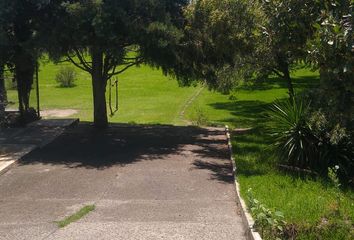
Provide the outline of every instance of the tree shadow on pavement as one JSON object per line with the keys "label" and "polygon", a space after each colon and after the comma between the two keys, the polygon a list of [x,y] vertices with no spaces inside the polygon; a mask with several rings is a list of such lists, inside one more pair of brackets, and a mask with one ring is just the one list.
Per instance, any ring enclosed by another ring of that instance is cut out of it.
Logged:
{"label": "tree shadow on pavement", "polygon": [[[107,130],[96,130],[88,123],[82,123],[75,127],[67,130],[53,142],[41,149],[38,149],[26,156],[18,163],[21,165],[40,164],[53,165],[64,165],[69,168],[83,168],[104,170],[116,165],[123,166],[141,161],[163,160],[168,159],[167,155],[174,154],[183,154],[185,145],[194,145],[199,147],[191,152],[199,157],[214,159],[221,162],[220,166],[206,165],[206,169],[210,170],[215,178],[221,180],[230,181],[224,175],[228,166],[223,164],[227,156],[226,140],[214,136],[225,135],[223,129],[206,129],[190,126],[146,125],[112,124]],[[202,167],[201,163],[198,159],[194,165]],[[230,172],[232,168],[230,164]]]}
{"label": "tree shadow on pavement", "polygon": [[230,183],[230,184],[234,182],[234,177],[232,167],[233,167],[230,161],[220,162],[213,162],[202,160],[197,160],[193,163],[195,166],[195,168],[200,169],[204,169],[208,170],[212,172],[211,179],[220,181],[221,182]]}

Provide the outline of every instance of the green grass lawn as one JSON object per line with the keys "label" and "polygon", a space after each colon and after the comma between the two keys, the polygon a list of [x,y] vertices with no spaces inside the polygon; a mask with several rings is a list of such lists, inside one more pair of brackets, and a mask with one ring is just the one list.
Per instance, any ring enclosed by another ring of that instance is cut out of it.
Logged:
{"label": "green grass lawn", "polygon": [[[179,113],[189,98],[197,91],[197,87],[182,88],[178,87],[177,81],[163,75],[160,70],[154,70],[147,66],[142,66],[138,68],[131,68],[119,77],[119,110],[114,116],[109,119],[110,122],[121,122],[125,123],[130,122],[141,123],[180,124],[184,123],[179,118]],[[83,121],[93,121],[91,80],[89,75],[82,71],[77,71],[78,77],[75,88],[59,88],[58,84],[55,80],[55,76],[59,69],[63,64],[59,66],[52,63],[42,63],[39,76],[40,80],[40,95],[41,109],[74,109],[80,112],[72,117],[78,117]],[[17,94],[15,90],[10,90],[8,94],[10,101],[16,102]],[[31,96],[32,106],[35,106],[35,96]]]}
{"label": "green grass lawn", "polygon": [[[264,124],[267,120],[264,115],[266,109],[274,100],[288,97],[285,83],[276,78],[271,78],[261,85],[240,87],[229,95],[225,95],[205,89],[186,111],[185,118],[194,121],[202,114],[208,123],[219,124],[227,124],[232,128],[252,128],[254,129],[242,134],[233,134],[233,143],[236,161],[238,168],[238,177],[241,187],[241,194],[246,198],[245,192],[252,187],[255,198],[269,207],[283,212],[288,223],[295,225],[299,232],[299,239],[346,239],[339,227],[330,228],[326,230],[309,230],[331,215],[336,202],[335,195],[335,189],[321,180],[302,179],[287,175],[277,170],[274,166],[274,159],[268,147],[270,142],[263,129]],[[119,111],[114,117],[110,118],[111,122],[137,123],[186,124],[179,117],[180,112],[190,97],[194,95],[199,87],[180,88],[175,80],[167,78],[158,71],[145,66],[139,68],[132,68],[120,76],[119,97]],[[41,66],[40,82],[41,105],[43,109],[77,109],[80,113],[76,115],[82,120],[92,121],[92,98],[90,77],[85,73],[78,71],[79,75],[75,88],[58,88],[54,79],[59,66],[49,63]],[[297,91],[314,86],[318,83],[317,74],[305,69],[296,71],[293,75]],[[336,219],[343,219],[354,222],[354,195],[352,191],[342,192],[342,199],[341,210],[343,217]],[[15,101],[16,97],[15,91],[9,91],[9,98]]]}

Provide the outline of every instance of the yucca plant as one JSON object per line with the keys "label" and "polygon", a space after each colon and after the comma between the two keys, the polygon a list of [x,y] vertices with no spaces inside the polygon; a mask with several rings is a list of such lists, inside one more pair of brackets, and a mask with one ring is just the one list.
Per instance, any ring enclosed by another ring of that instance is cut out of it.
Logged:
{"label": "yucca plant", "polygon": [[320,166],[317,149],[318,143],[317,139],[311,130],[310,126],[307,121],[307,117],[309,109],[309,104],[303,102],[303,100],[295,99],[294,100],[278,101],[272,104],[268,112],[268,116],[270,120],[269,129],[270,133],[273,138],[273,146],[281,162],[292,167],[297,167],[303,169],[316,169]]}

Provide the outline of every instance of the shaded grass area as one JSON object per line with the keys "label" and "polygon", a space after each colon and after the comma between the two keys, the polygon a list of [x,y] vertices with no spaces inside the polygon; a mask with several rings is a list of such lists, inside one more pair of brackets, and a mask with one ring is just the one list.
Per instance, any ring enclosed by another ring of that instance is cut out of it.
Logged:
{"label": "shaded grass area", "polygon": [[[227,124],[235,128],[243,128],[254,127],[265,120],[263,118],[266,107],[277,99],[288,98],[287,86],[285,81],[276,77],[272,77],[254,85],[248,85],[242,86],[229,94],[231,95],[224,95],[216,92],[205,90],[187,112],[188,118],[193,119],[197,117],[195,112],[202,110],[211,123],[218,123]],[[305,88],[314,87],[318,84],[318,74],[313,72],[308,69],[299,69],[293,75],[295,88],[298,93],[305,89]]]}
{"label": "shaded grass area", "polygon": [[[247,191],[250,187],[255,198],[268,207],[275,210],[283,212],[287,223],[296,230],[297,239],[353,239],[354,235],[350,232],[354,222],[354,191],[346,190],[341,191],[340,217],[334,213],[337,208],[336,188],[329,183],[322,179],[315,179],[308,177],[301,177],[287,174],[277,169],[276,164],[276,158],[269,147],[272,141],[266,133],[265,126],[268,120],[265,114],[269,105],[277,99],[288,98],[286,85],[281,79],[271,78],[261,85],[253,86],[244,86],[231,93],[232,97],[216,93],[205,91],[188,113],[190,118],[195,117],[193,108],[202,108],[210,123],[220,123],[227,124],[234,128],[252,128],[252,130],[240,133],[235,131],[232,136],[235,158],[238,169],[238,179],[240,183],[242,198],[247,199]],[[300,69],[293,74],[295,87],[297,92],[317,86],[319,81],[317,74],[306,69]]]}
{"label": "shaded grass area", "polygon": [[63,228],[74,222],[78,221],[79,220],[92,211],[95,210],[95,205],[87,205],[82,208],[77,212],[70,216],[60,221],[58,221],[56,222],[58,226],[58,227]]}

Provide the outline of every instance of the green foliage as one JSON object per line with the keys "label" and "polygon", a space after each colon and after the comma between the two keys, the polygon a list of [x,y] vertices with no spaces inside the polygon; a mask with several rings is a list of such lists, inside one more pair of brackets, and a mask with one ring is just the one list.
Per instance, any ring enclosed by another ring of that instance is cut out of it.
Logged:
{"label": "green foliage", "polygon": [[[306,41],[311,38],[314,31],[312,24],[317,17],[318,7],[312,0],[301,1],[295,0],[288,1],[280,0],[249,1],[241,0],[196,0],[186,8],[185,14],[186,20],[184,43],[179,55],[183,62],[180,70],[190,74],[193,80],[198,79],[206,81],[210,87],[226,93],[241,83],[267,77],[271,74],[277,74],[287,83],[290,96],[294,95],[290,71],[300,61],[306,59]],[[182,78],[182,84],[190,84],[190,78]]]}
{"label": "green foliage", "polygon": [[260,36],[264,41],[259,43],[259,53],[261,53],[261,60],[264,61],[258,63],[262,65],[269,71],[273,71],[273,69],[283,71],[282,67],[283,61],[290,65],[299,60],[303,60],[306,55],[306,50],[305,48],[307,40],[311,37],[314,29],[311,25],[316,18],[317,6],[312,0],[297,1],[299,0],[262,0],[262,10],[266,16],[266,22],[261,23],[262,29],[262,35]]}
{"label": "green foliage", "polygon": [[298,229],[298,233],[295,239],[304,240],[312,239],[335,240],[350,240],[354,238],[354,230],[351,224],[351,221],[347,219],[339,218],[332,216],[323,217],[322,219],[313,226],[304,226]]}
{"label": "green foliage", "polygon": [[[235,156],[238,168],[238,177],[241,187],[241,193],[244,198],[248,199],[247,189],[252,188],[253,197],[269,208],[281,210],[284,214],[284,219],[287,223],[284,228],[284,234],[282,239],[321,239],[325,240],[340,239],[352,239],[353,233],[352,224],[354,220],[354,191],[337,191],[337,188],[327,182],[323,182],[319,179],[303,178],[294,178],[294,176],[284,174],[272,165],[273,157],[268,154],[268,145],[271,140],[265,134],[264,129],[255,129],[241,134],[234,134],[233,141]],[[340,212],[345,214],[339,216],[334,212],[337,208],[337,192],[341,198]]]}
{"label": "green foliage", "polygon": [[31,110],[29,105],[34,73],[35,71],[36,62],[43,49],[44,36],[48,36],[48,34],[43,34],[43,31],[48,32],[47,29],[43,29],[44,24],[51,16],[50,7],[56,0],[51,1],[43,0],[30,1],[14,0],[2,0],[0,3],[0,64],[9,66],[15,74],[15,78],[18,91],[18,99],[20,115],[20,121],[25,124],[26,120],[25,114],[30,114]]}
{"label": "green foliage", "polygon": [[335,192],[337,204],[336,205],[336,212],[339,216],[340,215],[341,201],[342,197],[340,193],[340,189],[341,185],[339,180],[338,175],[339,166],[338,165],[333,168],[329,168],[328,170],[328,174],[329,178],[334,186],[336,191]]}
{"label": "green foliage", "polygon": [[314,37],[308,44],[309,52],[308,58],[312,63],[314,67],[320,71],[321,83],[320,88],[312,93],[311,97],[316,108],[322,110],[328,119],[346,128],[352,136],[351,137],[353,141],[354,121],[354,52],[353,48],[354,44],[353,29],[354,24],[353,11],[353,1],[349,0],[337,1],[331,0],[321,1],[321,13],[314,25],[316,29]]}
{"label": "green foliage", "polygon": [[270,108],[268,115],[270,120],[269,129],[270,133],[273,138],[273,144],[281,162],[293,167],[312,170],[326,177],[328,168],[338,165],[340,167],[339,176],[344,184],[352,184],[352,178],[354,175],[354,150],[353,145],[347,135],[345,129],[341,128],[339,124],[333,125],[329,124],[325,116],[320,112],[310,113],[310,109],[309,104],[305,104],[303,100],[297,99],[293,101],[290,100],[281,102],[275,102]]}
{"label": "green foliage", "polygon": [[201,108],[202,107],[197,106],[195,109],[194,124],[198,126],[207,126],[209,122],[209,120],[205,112],[206,111]]}
{"label": "green foliage", "polygon": [[270,108],[269,114],[270,122],[269,129],[274,141],[274,146],[282,162],[290,166],[298,167],[304,169],[310,169],[321,170],[321,162],[318,161],[317,156],[317,142],[315,137],[313,134],[307,121],[307,116],[309,109],[309,105],[298,99],[293,100],[287,100],[282,102],[278,101],[273,104]]}
{"label": "green foliage", "polygon": [[178,57],[179,63],[175,69],[176,74],[183,73],[179,79],[182,84],[188,85],[195,80],[205,80],[210,87],[227,93],[234,84],[235,79],[225,78],[225,74],[237,70],[244,72],[244,63],[250,60],[250,53],[256,43],[254,40],[256,32],[256,27],[260,18],[259,4],[255,1],[237,0],[198,0],[193,2],[185,9],[185,16],[186,20],[184,33],[185,35],[182,41],[183,45],[179,49]]}
{"label": "green foliage", "polygon": [[330,168],[339,167],[336,173],[339,178],[344,185],[350,185],[354,186],[353,178],[354,176],[354,147],[353,142],[347,128],[342,127],[340,123],[337,123],[337,119],[332,119],[328,120],[328,116],[327,116],[321,111],[314,111],[309,117],[308,123],[310,124],[311,130],[316,137],[318,144],[318,158]]}
{"label": "green foliage", "polygon": [[265,205],[261,203],[253,197],[252,189],[248,189],[247,194],[249,203],[249,207],[254,217],[255,222],[253,227],[258,231],[259,231],[264,239],[280,239],[283,237],[286,224],[288,224],[284,220],[284,216],[282,212],[278,211],[273,211],[265,206]]}
{"label": "green foliage", "polygon": [[15,78],[14,80],[14,74],[9,71],[5,71],[4,76],[5,84],[5,88],[8,90],[17,90],[17,83]]}
{"label": "green foliage", "polygon": [[75,86],[75,82],[77,78],[77,74],[74,68],[72,67],[66,66],[60,68],[55,77],[56,82],[59,83],[59,86],[65,88],[70,88]]}
{"label": "green foliage", "polygon": [[57,14],[55,15],[52,33],[48,38],[46,48],[49,52],[52,59],[59,60],[64,57],[77,67],[89,73],[92,79],[94,106],[94,126],[101,128],[108,127],[107,110],[105,92],[108,80],[117,75],[121,74],[132,66],[138,66],[144,63],[162,69],[166,74],[170,72],[170,68],[175,67],[175,47],[182,35],[180,29],[183,23],[182,8],[189,2],[185,0],[167,0],[161,1],[139,0],[124,0],[120,1],[112,0],[94,0],[82,1],[77,0],[73,1],[62,1],[56,8]]}

